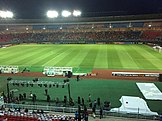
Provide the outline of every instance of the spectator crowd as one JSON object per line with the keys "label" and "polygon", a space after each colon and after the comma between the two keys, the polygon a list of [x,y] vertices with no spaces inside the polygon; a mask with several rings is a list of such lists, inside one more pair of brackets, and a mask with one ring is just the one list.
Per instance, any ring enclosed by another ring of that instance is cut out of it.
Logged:
{"label": "spectator crowd", "polygon": [[4,34],[0,34],[0,42],[3,43],[9,43],[13,44],[22,43],[40,43],[44,42],[59,43],[89,43],[106,42],[104,43],[113,42],[149,42],[162,41],[162,32],[158,31],[103,31],[85,32],[81,32],[75,31],[77,32],[72,31],[74,32],[50,32],[32,33],[20,33]]}

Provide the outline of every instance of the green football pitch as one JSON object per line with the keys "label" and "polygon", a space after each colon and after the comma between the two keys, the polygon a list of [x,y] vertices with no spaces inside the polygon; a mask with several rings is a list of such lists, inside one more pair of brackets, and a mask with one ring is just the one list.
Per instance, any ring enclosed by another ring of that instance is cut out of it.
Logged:
{"label": "green football pitch", "polygon": [[30,44],[26,45],[18,45],[0,49],[0,65],[16,65],[20,67],[21,70],[25,67],[29,68],[31,71],[42,72],[43,67],[46,66],[72,67],[73,67],[74,71],[83,72],[87,72],[92,70],[93,69],[122,69],[145,70],[162,70],[162,53],[160,53],[154,50],[150,47],[145,45],[110,45],[112,44],[106,45],[83,44],[69,44],[63,45],[43,44]]}
{"label": "green football pitch", "polygon": [[[162,54],[154,50],[150,47],[145,45],[106,45],[70,44],[63,45],[41,44],[25,44],[23,45],[18,45],[0,49],[0,65],[16,65],[20,67],[20,70],[27,66],[31,71],[35,71],[42,72],[43,66],[54,66],[73,67],[75,71],[82,72],[87,72],[93,69],[116,69],[149,70],[162,70]],[[89,92],[92,96],[92,100],[100,97],[102,101],[106,100],[110,101],[113,107],[118,107],[121,105],[119,101],[122,95],[129,96],[136,96],[141,97],[145,99],[139,90],[136,85],[136,81],[112,80],[106,80],[84,79],[78,82],[74,78],[70,79],[71,89],[71,94],[72,98],[76,101],[78,95],[87,99]],[[29,95],[30,91],[38,95],[38,99],[42,100],[46,100],[44,93],[44,87],[41,88],[37,86],[31,87],[26,87],[22,88],[22,86],[18,87],[10,85],[10,89],[16,89],[15,96],[25,92]],[[48,89],[53,101],[57,97],[63,100],[64,95],[68,96],[67,86],[64,88],[60,87],[58,88],[54,87]],[[152,111],[162,112],[162,101],[156,101],[146,100],[149,106]],[[7,77],[0,76],[0,82],[1,80],[0,88],[0,92],[5,91],[6,94],[6,83]],[[63,78],[40,78],[40,80],[45,81],[63,81]],[[13,79],[18,80],[32,80],[34,77],[15,77],[14,75]],[[162,90],[161,82],[154,82],[159,89]]]}

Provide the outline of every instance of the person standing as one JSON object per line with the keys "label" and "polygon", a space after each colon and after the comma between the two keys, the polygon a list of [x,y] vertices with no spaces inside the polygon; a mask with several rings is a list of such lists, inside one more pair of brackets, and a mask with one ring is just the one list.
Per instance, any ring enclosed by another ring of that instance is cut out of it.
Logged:
{"label": "person standing", "polygon": [[84,120],[87,121],[88,121],[88,111],[86,111],[84,115]]}
{"label": "person standing", "polygon": [[33,104],[35,104],[36,100],[36,95],[34,93],[32,98]]}
{"label": "person standing", "polygon": [[48,95],[48,91],[49,90],[45,89],[45,95]]}
{"label": "person standing", "polygon": [[78,74],[77,77],[77,83],[80,79],[80,76]]}
{"label": "person standing", "polygon": [[75,114],[75,121],[79,120],[78,119],[78,114],[79,116],[78,111],[76,111]]}
{"label": "person standing", "polygon": [[103,110],[101,106],[100,109],[100,119],[103,118]]}
{"label": "person standing", "polygon": [[84,108],[83,117],[84,121],[88,121],[88,113],[87,108],[84,104]]}
{"label": "person standing", "polygon": [[79,106],[81,104],[81,100],[79,95],[78,97],[78,102]]}
{"label": "person standing", "polygon": [[50,106],[50,97],[51,96],[47,95],[47,101],[49,104]]}
{"label": "person standing", "polygon": [[96,116],[95,113],[96,115],[96,108],[97,107],[93,106],[92,111],[93,118],[97,117]]}
{"label": "person standing", "polygon": [[23,93],[23,97],[25,101],[26,99],[26,93]]}
{"label": "person standing", "polygon": [[100,98],[97,98],[97,105],[100,106],[101,102],[100,103]]}
{"label": "person standing", "polygon": [[32,97],[33,99],[33,94],[31,90],[29,95],[31,99]]}
{"label": "person standing", "polygon": [[89,94],[88,97],[88,102],[91,102],[91,94]]}
{"label": "person standing", "polygon": [[64,96],[64,103],[65,107],[67,103],[67,98],[68,97]]}
{"label": "person standing", "polygon": [[84,106],[84,98],[82,98],[82,106]]}
{"label": "person standing", "polygon": [[96,109],[97,103],[97,102],[98,101],[94,100],[93,107],[95,107]]}

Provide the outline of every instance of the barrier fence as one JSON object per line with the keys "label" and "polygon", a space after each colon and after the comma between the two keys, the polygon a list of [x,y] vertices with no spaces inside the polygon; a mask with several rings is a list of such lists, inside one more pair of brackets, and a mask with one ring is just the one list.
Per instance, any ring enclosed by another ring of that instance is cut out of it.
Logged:
{"label": "barrier fence", "polygon": [[[45,105],[47,106],[37,105],[31,105],[19,104],[5,103],[4,106],[4,108],[11,108],[16,109],[18,108],[22,109],[35,110],[33,111],[38,110],[44,110],[44,112],[52,112],[50,111],[54,112],[67,113],[72,113],[74,114],[76,110],[77,112],[78,108],[68,107],[59,107],[51,106]],[[105,110],[103,110],[104,117],[108,116],[121,117],[134,118],[141,119],[156,120],[161,120],[162,116],[160,115],[156,116],[146,115],[142,115],[138,114],[138,111],[136,114],[121,112],[119,109],[119,112],[112,112]],[[91,109],[87,109],[89,113],[89,117],[92,113],[92,110]],[[100,110],[96,110],[96,115],[100,115]]]}

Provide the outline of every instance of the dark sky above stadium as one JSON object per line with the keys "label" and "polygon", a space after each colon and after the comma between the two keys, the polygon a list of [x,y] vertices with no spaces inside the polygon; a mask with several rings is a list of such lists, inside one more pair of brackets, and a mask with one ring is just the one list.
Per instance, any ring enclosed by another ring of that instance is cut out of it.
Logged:
{"label": "dark sky above stadium", "polygon": [[15,18],[30,19],[35,19],[46,18],[46,11],[52,9],[50,10],[54,9],[60,11],[61,11],[65,9],[70,10],[78,9],[82,11],[82,16],[88,17],[93,16],[98,16],[123,15],[128,15],[147,14],[158,13],[162,13],[162,0],[0,0],[0,10],[10,10],[14,13],[15,17]]}

